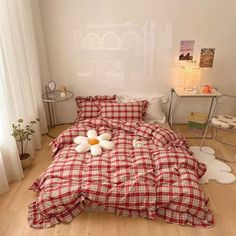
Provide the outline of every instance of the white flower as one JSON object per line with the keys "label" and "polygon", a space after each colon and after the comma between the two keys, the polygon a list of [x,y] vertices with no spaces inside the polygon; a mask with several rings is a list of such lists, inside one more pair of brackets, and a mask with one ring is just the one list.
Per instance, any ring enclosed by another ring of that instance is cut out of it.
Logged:
{"label": "white flower", "polygon": [[79,153],[83,153],[88,151],[91,150],[91,155],[93,156],[97,156],[102,154],[102,149],[109,150],[113,149],[114,148],[114,144],[110,141],[109,140],[111,139],[111,135],[107,133],[102,134],[98,136],[97,137],[97,132],[94,130],[89,130],[87,133],[87,137],[81,136],[79,136],[74,139],[74,143],[79,145],[76,147],[76,151]]}

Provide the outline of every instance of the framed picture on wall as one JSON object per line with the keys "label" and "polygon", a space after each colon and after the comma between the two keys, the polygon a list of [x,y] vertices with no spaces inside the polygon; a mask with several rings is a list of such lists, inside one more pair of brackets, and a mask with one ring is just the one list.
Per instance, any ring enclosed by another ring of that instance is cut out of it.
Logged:
{"label": "framed picture on wall", "polygon": [[213,67],[214,56],[215,54],[215,49],[213,48],[203,48],[202,50],[201,48],[200,61],[199,66],[201,67],[208,68]]}
{"label": "framed picture on wall", "polygon": [[182,40],[180,43],[180,51],[179,60],[193,60],[194,43],[196,41],[192,40]]}

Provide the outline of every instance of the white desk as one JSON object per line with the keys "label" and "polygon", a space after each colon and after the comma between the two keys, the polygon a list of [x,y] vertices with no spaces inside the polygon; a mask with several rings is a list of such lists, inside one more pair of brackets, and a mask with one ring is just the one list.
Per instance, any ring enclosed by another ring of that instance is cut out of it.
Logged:
{"label": "white desk", "polygon": [[[212,93],[208,94],[200,92],[196,94],[192,92],[186,91],[182,88],[180,87],[176,87],[178,88],[172,88],[171,91],[171,97],[169,109],[168,118],[168,122],[172,128],[173,124],[172,115],[173,110],[172,112],[173,95],[175,94],[178,99],[178,97],[185,98],[202,98],[211,99],[211,101],[210,108],[209,108],[207,121],[209,121],[210,116],[215,108],[218,101],[218,97],[219,99],[222,95],[218,90],[214,89],[213,88]],[[214,103],[214,107],[213,105]]]}
{"label": "white desk", "polygon": [[175,88],[171,89],[175,91],[172,92],[175,92],[177,96],[182,97],[191,97],[195,98],[194,97],[206,98],[219,97],[223,95],[217,90],[215,89],[214,88],[210,94],[208,94],[200,92],[196,94],[191,91],[186,91],[182,88],[180,87]]}

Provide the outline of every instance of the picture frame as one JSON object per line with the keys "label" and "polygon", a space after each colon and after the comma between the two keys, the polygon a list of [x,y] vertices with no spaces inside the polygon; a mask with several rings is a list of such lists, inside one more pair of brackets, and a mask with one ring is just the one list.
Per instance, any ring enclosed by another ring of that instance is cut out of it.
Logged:
{"label": "picture frame", "polygon": [[48,87],[50,92],[52,92],[56,90],[56,82],[54,81],[50,81],[50,83],[49,81],[47,85]]}

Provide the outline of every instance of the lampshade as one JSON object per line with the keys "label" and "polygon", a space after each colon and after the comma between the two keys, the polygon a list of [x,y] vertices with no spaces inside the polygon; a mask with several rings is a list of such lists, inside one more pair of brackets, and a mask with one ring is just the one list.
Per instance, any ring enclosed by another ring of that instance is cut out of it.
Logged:
{"label": "lampshade", "polygon": [[196,61],[186,61],[186,63],[185,65],[181,67],[182,71],[183,86],[184,90],[191,91],[195,88],[199,88],[198,87],[200,83],[201,77],[201,68],[197,66],[197,65]]}

